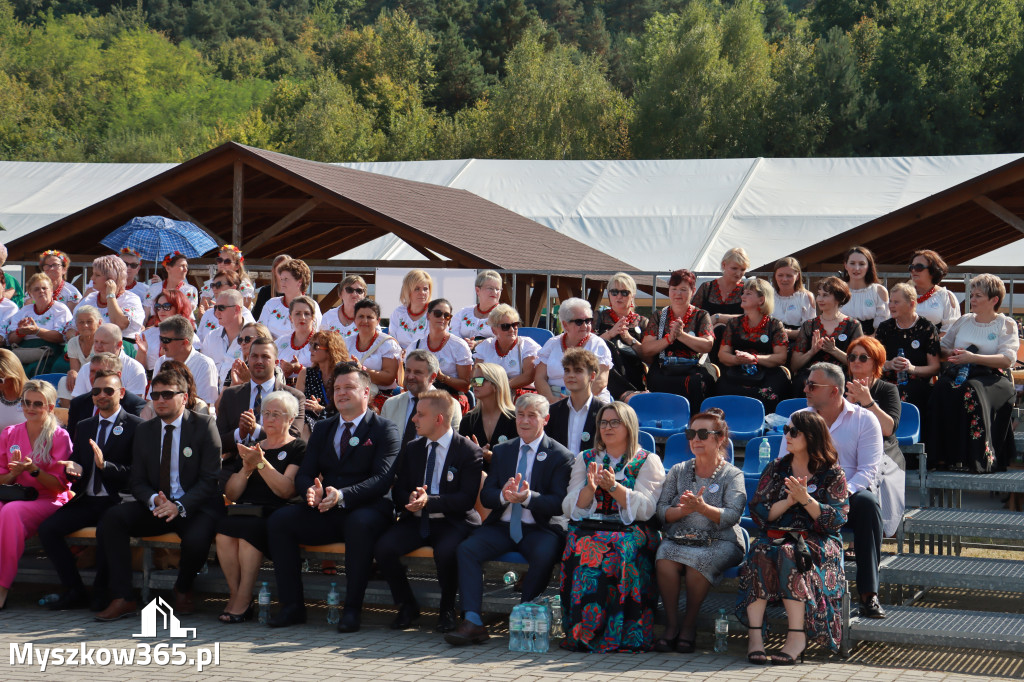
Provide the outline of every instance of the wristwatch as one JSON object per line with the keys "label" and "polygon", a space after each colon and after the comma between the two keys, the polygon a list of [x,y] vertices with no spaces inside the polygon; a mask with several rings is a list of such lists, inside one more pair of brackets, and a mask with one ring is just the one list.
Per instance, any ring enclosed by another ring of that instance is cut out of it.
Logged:
{"label": "wristwatch", "polygon": [[186,518],[186,513],[185,509],[183,505],[180,501],[173,501],[178,511],[178,515],[182,518]]}
{"label": "wristwatch", "polygon": [[618,482],[613,480],[613,484],[609,487],[608,492],[611,493],[618,487]]}
{"label": "wristwatch", "polygon": [[34,477],[38,477],[41,473],[41,469],[37,466],[34,470],[30,472],[30,476]]}
{"label": "wristwatch", "polygon": [[263,470],[267,464],[263,461],[261,461],[257,463],[256,468],[259,470]]}

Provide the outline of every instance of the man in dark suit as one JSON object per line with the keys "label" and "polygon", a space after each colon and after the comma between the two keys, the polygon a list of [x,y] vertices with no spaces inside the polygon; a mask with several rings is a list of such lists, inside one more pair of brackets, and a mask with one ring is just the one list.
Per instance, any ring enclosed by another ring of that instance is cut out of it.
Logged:
{"label": "man in dark suit", "polygon": [[465,618],[456,631],[445,634],[446,642],[456,646],[481,643],[490,637],[481,617],[483,572],[481,564],[510,551],[517,551],[526,558],[530,568],[522,583],[522,602],[531,601],[542,593],[550,580],[552,569],[561,556],[566,534],[562,503],[567,493],[574,455],[543,432],[548,419],[548,401],[538,394],[525,394],[516,401],[517,438],[498,445],[493,450],[490,472],[480,493],[481,504],[493,510],[482,525],[458,546],[459,583]]}
{"label": "man in dark suit", "polygon": [[[75,497],[45,520],[38,528],[38,536],[49,558],[54,564],[65,591],[57,601],[49,606],[53,611],[84,607],[88,604],[85,587],[72,553],[65,540],[66,535],[86,527],[97,525],[104,512],[122,501],[121,493],[127,493],[134,437],[137,425],[143,423],[140,418],[125,411],[119,403],[126,392],[117,373],[111,370],[92,371],[90,398],[98,410],[98,415],[85,419],[77,429],[71,459],[65,466]],[[106,591],[107,575],[102,557],[97,555],[96,583],[100,593]],[[103,600],[99,593],[96,600]]]}
{"label": "man in dark suit", "polygon": [[[86,419],[95,415],[97,409],[90,392],[71,399],[69,407],[67,429],[70,436],[74,442],[77,424]],[[101,369],[114,371],[120,379],[122,370],[121,360],[114,353],[95,353],[90,360],[89,369],[90,385],[97,371]],[[125,389],[124,396],[120,402],[120,406],[132,415],[139,416],[146,405],[146,401],[139,396]]]}
{"label": "man in dark suit", "polygon": [[550,406],[550,418],[545,429],[546,434],[575,454],[592,448],[597,431],[596,420],[598,414],[605,403],[593,396],[592,386],[601,368],[597,356],[592,352],[582,348],[575,347],[566,350],[562,359],[564,374],[564,382],[571,395]]}
{"label": "man in dark suit", "polygon": [[304,420],[304,395],[276,378],[274,369],[277,363],[277,348],[272,340],[258,338],[251,343],[246,363],[250,372],[250,382],[227,388],[223,392],[218,405],[217,426],[221,439],[223,454],[228,458],[237,456],[236,443],[252,444],[266,437],[260,425],[262,400],[273,391],[284,390],[295,396],[299,404],[299,412],[288,431],[294,436],[299,438]]}
{"label": "man in dark suit", "polygon": [[300,545],[345,542],[346,592],[342,617],[338,625],[338,632],[356,632],[360,626],[360,613],[372,565],[374,545],[393,520],[394,505],[387,495],[394,480],[396,462],[400,446],[400,437],[397,425],[368,410],[371,379],[365,371],[346,363],[340,363],[333,369],[334,387],[333,399],[339,414],[315,425],[303,461],[295,480],[295,488],[306,496],[307,506],[287,506],[275,512],[268,521],[269,547],[272,554],[281,609],[269,623],[274,628],[305,622],[306,616],[301,575]]}
{"label": "man in dark suit", "polygon": [[134,442],[130,486],[134,500],[111,508],[103,516],[97,528],[98,551],[104,554],[110,576],[108,593],[114,598],[109,606],[97,615],[97,621],[112,621],[138,612],[131,582],[130,538],[150,536],[173,531],[181,537],[181,554],[178,577],[174,587],[176,614],[185,616],[194,612],[192,588],[196,575],[206,561],[224,503],[216,485],[221,463],[221,443],[213,418],[184,409],[187,387],[183,377],[172,371],[162,371],[154,376],[150,393],[157,417],[138,426]]}
{"label": "man in dark suit", "polygon": [[406,629],[419,617],[420,612],[401,561],[402,556],[422,546],[432,546],[441,593],[437,631],[448,632],[456,628],[455,602],[458,586],[456,550],[458,546],[481,521],[474,507],[480,485],[483,461],[481,448],[452,430],[452,416],[460,407],[447,391],[430,390],[420,393],[413,420],[418,438],[410,442],[399,461],[396,481],[392,490],[392,496],[401,518],[376,543],[375,554],[378,567],[388,582],[398,610],[391,629]]}

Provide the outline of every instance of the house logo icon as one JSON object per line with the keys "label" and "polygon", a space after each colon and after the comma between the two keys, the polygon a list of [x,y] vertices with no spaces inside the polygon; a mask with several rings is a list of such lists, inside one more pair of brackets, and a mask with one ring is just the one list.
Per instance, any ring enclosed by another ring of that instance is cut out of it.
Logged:
{"label": "house logo icon", "polygon": [[179,620],[174,614],[174,609],[161,598],[157,597],[144,607],[141,613],[142,633],[132,634],[137,638],[157,638],[158,624],[162,623],[162,629],[166,631],[166,635],[172,638],[196,638],[196,628],[185,628],[181,627]]}

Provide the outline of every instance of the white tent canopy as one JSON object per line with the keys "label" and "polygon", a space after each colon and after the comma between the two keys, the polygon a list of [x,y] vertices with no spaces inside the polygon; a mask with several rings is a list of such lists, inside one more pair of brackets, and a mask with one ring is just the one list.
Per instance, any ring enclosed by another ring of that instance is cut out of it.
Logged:
{"label": "white tent canopy", "polygon": [[[721,255],[730,247],[743,245],[756,265],[787,255],[1020,158],[1021,154],[972,156],[811,159],[764,159],[629,161],[545,161],[467,160],[341,164],[356,169],[467,190],[634,265],[639,270],[669,270],[684,266],[697,271],[717,271]],[[7,229],[3,241],[10,241],[171,168],[174,164],[83,164],[0,162],[0,221]],[[343,254],[344,259],[422,259],[421,255],[390,235]],[[1017,243],[970,262],[995,267],[1021,263],[1024,243]]]}

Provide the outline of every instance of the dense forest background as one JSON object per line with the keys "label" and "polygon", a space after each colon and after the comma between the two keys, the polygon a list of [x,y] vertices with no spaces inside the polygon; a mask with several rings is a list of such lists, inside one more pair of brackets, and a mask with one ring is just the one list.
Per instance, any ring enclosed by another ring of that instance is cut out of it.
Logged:
{"label": "dense forest background", "polygon": [[409,160],[470,157],[552,159],[953,154],[1021,151],[1024,146],[1024,0],[242,0],[0,0],[0,159],[130,162],[182,161],[229,139],[310,159],[329,161]]}

